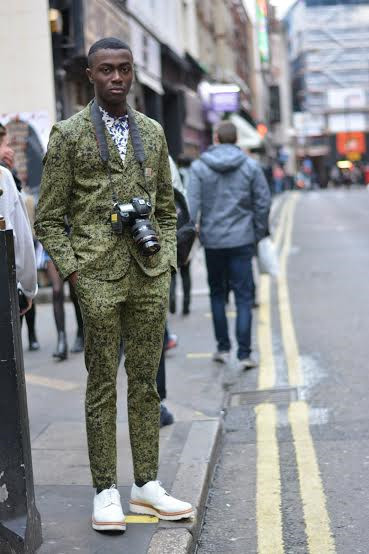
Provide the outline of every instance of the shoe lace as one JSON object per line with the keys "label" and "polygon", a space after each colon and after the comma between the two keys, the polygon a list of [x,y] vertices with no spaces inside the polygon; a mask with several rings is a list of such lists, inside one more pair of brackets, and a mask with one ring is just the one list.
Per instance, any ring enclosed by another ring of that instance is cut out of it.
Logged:
{"label": "shoe lace", "polygon": [[118,490],[116,485],[114,484],[112,485],[111,485],[107,492],[108,495],[111,503],[116,503],[116,493],[114,496],[113,493]]}
{"label": "shoe lace", "polygon": [[155,482],[158,483],[160,492],[164,495],[170,496],[168,492],[166,491],[162,485],[162,482],[158,480]]}

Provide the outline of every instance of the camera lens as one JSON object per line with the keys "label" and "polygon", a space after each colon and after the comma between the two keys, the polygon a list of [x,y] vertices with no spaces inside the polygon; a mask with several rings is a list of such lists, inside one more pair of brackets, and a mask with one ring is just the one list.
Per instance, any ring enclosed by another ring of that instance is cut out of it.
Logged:
{"label": "camera lens", "polygon": [[146,257],[152,256],[160,250],[160,245],[154,229],[149,221],[145,219],[137,219],[135,223],[132,227],[132,236],[134,240],[139,247],[142,255]]}
{"label": "camera lens", "polygon": [[158,242],[153,240],[149,240],[143,244],[143,247],[142,254],[146,257],[153,255],[159,251],[161,247],[159,243]]}

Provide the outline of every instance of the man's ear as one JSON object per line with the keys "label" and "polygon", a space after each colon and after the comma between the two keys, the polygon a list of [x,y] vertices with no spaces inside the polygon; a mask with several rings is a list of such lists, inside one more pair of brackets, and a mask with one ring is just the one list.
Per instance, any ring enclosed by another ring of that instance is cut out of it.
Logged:
{"label": "man's ear", "polygon": [[213,135],[213,143],[217,145],[220,144],[219,140],[218,133],[215,131]]}
{"label": "man's ear", "polygon": [[86,73],[91,84],[95,84],[94,83],[92,76],[92,73],[90,68],[86,68]]}

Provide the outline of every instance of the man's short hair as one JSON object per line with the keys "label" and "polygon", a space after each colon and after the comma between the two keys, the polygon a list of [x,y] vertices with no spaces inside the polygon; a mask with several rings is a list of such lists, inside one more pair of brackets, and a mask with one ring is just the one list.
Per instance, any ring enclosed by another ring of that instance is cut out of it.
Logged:
{"label": "man's short hair", "polygon": [[2,124],[0,122],[0,145],[3,141],[5,136],[6,136],[7,132],[6,127]]}
{"label": "man's short hair", "polygon": [[131,49],[128,44],[115,37],[106,37],[95,42],[90,48],[88,54],[88,63],[89,67],[91,67],[94,54],[98,51],[103,49],[108,50],[106,49],[121,50],[128,50],[132,54]]}
{"label": "man's short hair", "polygon": [[237,141],[237,128],[232,122],[228,121],[222,121],[217,128],[217,133],[218,139],[221,144],[227,143],[231,144],[235,144]]}

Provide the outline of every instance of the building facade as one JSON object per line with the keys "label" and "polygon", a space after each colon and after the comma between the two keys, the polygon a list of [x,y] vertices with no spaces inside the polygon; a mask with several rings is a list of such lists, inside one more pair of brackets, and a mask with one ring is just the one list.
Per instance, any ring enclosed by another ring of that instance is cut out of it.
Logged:
{"label": "building facade", "polygon": [[0,91],[0,122],[7,126],[11,144],[15,151],[15,161],[22,184],[34,189],[38,188],[42,167],[42,158],[46,147],[50,129],[56,118],[56,111],[53,69],[52,48],[49,27],[48,7],[47,0],[36,0],[31,3],[26,3],[21,0],[1,4],[1,21],[0,46],[2,57],[1,67],[2,73]]}
{"label": "building facade", "polygon": [[330,167],[341,157],[348,157],[355,161],[366,158],[368,151],[369,113],[368,109],[369,97],[369,2],[361,0],[336,1],[322,0],[305,0],[296,3],[290,10],[285,19],[288,36],[290,66],[292,83],[293,105],[297,138],[297,153],[300,158],[308,156],[314,160],[316,169],[323,184],[327,182],[327,174]]}
{"label": "building facade", "polygon": [[[37,79],[27,78],[27,94],[23,93],[22,84],[4,82],[0,92],[1,105],[6,117],[19,110],[37,112],[37,124],[41,130],[40,153],[45,149],[50,126],[53,121],[67,118],[83,108],[93,96],[93,88],[86,77],[87,57],[90,46],[96,41],[107,36],[116,36],[130,45],[134,54],[135,76],[129,99],[130,104],[163,124],[171,154],[175,160],[181,155],[196,157],[212,141],[212,130],[217,121],[236,111],[247,127],[245,134],[253,134],[252,145],[261,142],[255,128],[258,122],[269,123],[269,62],[262,59],[261,36],[265,38],[267,13],[263,20],[256,20],[243,0],[123,0],[36,0],[29,10],[20,10],[22,0],[15,0],[7,9],[6,15],[12,23],[4,26],[3,41],[4,63],[11,59],[5,52],[22,53],[22,67],[30,68],[36,64],[44,69]],[[238,98],[237,102],[220,102],[212,112],[202,92],[204,87],[214,87],[228,98]],[[32,132],[16,126],[10,128],[13,134],[28,136]],[[259,6],[268,6],[267,0],[256,0]],[[24,55],[33,57],[24,64]],[[33,29],[28,35],[23,28]]]}

